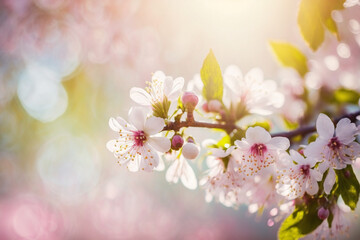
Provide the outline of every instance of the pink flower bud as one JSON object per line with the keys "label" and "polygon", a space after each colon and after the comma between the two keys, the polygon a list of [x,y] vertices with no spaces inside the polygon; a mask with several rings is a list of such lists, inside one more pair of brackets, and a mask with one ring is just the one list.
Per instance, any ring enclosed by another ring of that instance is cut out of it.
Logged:
{"label": "pink flower bud", "polygon": [[202,106],[203,111],[205,112],[209,112],[208,104],[206,101]]}
{"label": "pink flower bud", "polygon": [[350,178],[351,176],[351,174],[349,170],[345,170],[344,175],[346,178]]}
{"label": "pink flower bud", "polygon": [[220,112],[221,108],[222,110],[222,105],[220,101],[218,100],[210,100],[208,103],[208,108],[210,112]]}
{"label": "pink flower bud", "polygon": [[193,143],[188,142],[183,145],[182,152],[183,156],[188,159],[195,159],[199,154],[199,148]]}
{"label": "pink flower bud", "polygon": [[171,148],[174,150],[178,150],[182,147],[184,142],[183,138],[179,135],[177,135],[177,134],[173,136],[171,143]]}
{"label": "pink flower bud", "polygon": [[183,96],[182,97],[182,101],[185,107],[185,108],[190,109],[194,109],[196,105],[197,105],[199,100],[197,96],[192,92],[184,92]]}
{"label": "pink flower bud", "polygon": [[318,211],[317,213],[319,218],[319,219],[324,220],[329,216],[329,210],[323,207],[321,207]]}

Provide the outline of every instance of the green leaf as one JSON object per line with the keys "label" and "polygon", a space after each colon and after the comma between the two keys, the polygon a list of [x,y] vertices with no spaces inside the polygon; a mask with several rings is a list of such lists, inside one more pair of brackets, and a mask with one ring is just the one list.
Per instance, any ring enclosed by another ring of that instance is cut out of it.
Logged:
{"label": "green leaf", "polygon": [[279,229],[278,236],[279,240],[296,240],[310,233],[316,229],[322,222],[317,215],[317,211],[318,205],[316,200],[313,200],[308,204],[296,207],[293,213],[285,219]]}
{"label": "green leaf", "polygon": [[203,65],[200,72],[201,78],[204,85],[203,90],[203,94],[204,98],[208,101],[214,99],[216,99],[222,102],[223,90],[223,80],[221,70],[219,65],[212,51],[211,49],[209,53],[203,63]]}
{"label": "green leaf", "polygon": [[338,31],[337,26],[334,20],[330,17],[328,18],[323,20],[323,23],[328,30],[333,34],[335,35],[338,41],[340,41],[340,37]]}
{"label": "green leaf", "polygon": [[335,193],[341,195],[346,205],[347,205],[353,210],[355,210],[357,203],[359,199],[360,187],[360,185],[354,173],[351,165],[348,165],[345,169],[337,170],[335,170],[337,175],[338,185],[338,187]]}
{"label": "green leaf", "polygon": [[331,16],[331,12],[334,10],[338,10],[343,9],[343,5],[346,0],[302,0],[300,3],[298,15],[298,24],[302,35],[304,39],[308,44],[313,51],[317,50],[324,40],[325,27],[332,33],[339,39],[340,39],[337,27]]}
{"label": "green leaf", "polygon": [[324,40],[324,29],[319,10],[318,9],[318,4],[316,4],[317,0],[302,0],[300,3],[298,15],[298,24],[302,35],[304,39],[308,44],[313,51],[317,50]]}
{"label": "green leaf", "polygon": [[264,121],[260,122],[257,122],[249,126],[250,127],[254,127],[258,126],[263,128],[267,131],[269,132],[271,130],[271,126],[269,121]]}
{"label": "green leaf", "polygon": [[346,103],[357,104],[360,97],[360,93],[356,91],[350,89],[346,89],[343,88],[336,90],[334,94],[334,100],[339,103]]}
{"label": "green leaf", "polygon": [[307,59],[305,55],[296,47],[289,43],[272,41],[271,40],[270,45],[279,62],[284,66],[293,68],[298,72],[301,77],[304,77],[307,72],[309,71],[307,63]]}

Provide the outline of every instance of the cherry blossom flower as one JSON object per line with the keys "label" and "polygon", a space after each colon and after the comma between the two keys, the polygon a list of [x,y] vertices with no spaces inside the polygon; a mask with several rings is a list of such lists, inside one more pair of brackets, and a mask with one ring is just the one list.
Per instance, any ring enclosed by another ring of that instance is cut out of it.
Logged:
{"label": "cherry blossom flower", "polygon": [[[286,168],[281,169],[280,168],[276,187],[278,193],[285,196],[289,199],[294,199],[303,196],[305,192],[311,195],[318,193],[319,187],[317,181],[321,181],[323,175],[316,169],[311,169],[316,165],[316,160],[309,158],[305,158],[298,152],[294,150],[290,150],[291,158],[286,159],[289,164]],[[292,163],[296,162],[297,164]]]}
{"label": "cherry blossom flower", "polygon": [[267,168],[274,163],[278,158],[279,153],[289,148],[290,144],[289,140],[284,137],[276,137],[272,138],[270,134],[262,127],[257,126],[248,128],[246,132],[246,137],[241,140],[236,140],[235,144],[242,153],[238,158],[237,156],[237,161],[240,165],[239,172],[244,173],[248,177],[260,173],[263,169]]}
{"label": "cherry blossom flower", "polygon": [[319,167],[319,172],[324,173],[328,168],[329,170],[324,183],[324,189],[327,194],[329,194],[336,180],[335,175],[336,175],[334,169],[341,169],[345,168],[347,164],[351,164],[355,161],[356,157],[360,155],[360,144],[354,141],[356,135],[360,132],[356,125],[346,118],[340,120],[334,130],[334,125],[329,117],[324,114],[320,114],[317,119],[316,124],[317,131],[319,135],[315,142],[310,143],[304,152],[307,157],[315,159],[320,162]]}
{"label": "cherry blossom flower", "polygon": [[348,236],[351,223],[355,219],[350,215],[350,211],[347,206],[340,202],[337,203],[332,206],[331,207],[331,211],[333,215],[333,219],[332,221],[331,228],[330,228],[327,220],[324,220],[322,224],[311,234],[306,237],[306,239],[339,239],[340,236]]}
{"label": "cherry blossom flower", "polygon": [[[213,153],[206,159],[209,169],[206,174],[200,181],[200,185],[202,185],[206,192],[206,196],[205,198],[207,202],[211,202],[214,197],[226,206],[232,206],[240,201],[239,197],[241,197],[240,192],[245,179],[239,172],[234,170],[237,168],[236,161],[231,154],[235,148],[233,146],[225,150],[215,148],[210,150]],[[227,162],[227,165],[224,164]]]}
{"label": "cherry blossom flower", "polygon": [[162,71],[158,71],[153,74],[151,82],[147,82],[148,86],[144,89],[139,88],[135,87],[131,88],[130,92],[130,96],[132,100],[141,105],[148,106],[154,105],[154,104],[163,102],[165,98],[170,101],[174,101],[179,97],[184,84],[184,80],[181,76],[173,80],[173,78],[165,75]]}
{"label": "cherry blossom flower", "polygon": [[170,148],[170,140],[164,137],[158,136],[151,136],[158,133],[163,129],[165,124],[163,118],[153,117],[147,118],[146,112],[141,107],[135,107],[130,109],[129,114],[130,123],[127,123],[122,117],[110,118],[109,125],[112,130],[119,133],[119,137],[117,139],[111,140],[107,143],[107,147],[118,159],[119,165],[126,164],[129,170],[134,172],[140,169],[146,171],[151,171],[159,165],[159,156],[157,152],[167,152]]}
{"label": "cherry blossom flower", "polygon": [[166,180],[169,182],[177,183],[179,179],[180,179],[184,186],[187,188],[192,190],[197,188],[197,179],[195,174],[193,170],[185,157],[181,154],[177,154],[177,152],[171,156],[177,155],[173,161],[173,162],[169,167],[166,173]]}
{"label": "cherry blossom flower", "polygon": [[224,99],[225,105],[230,106],[230,101],[234,104],[240,103],[245,106],[248,112],[263,115],[269,115],[276,109],[281,107],[284,102],[284,98],[283,94],[277,91],[276,81],[270,80],[264,80],[262,71],[257,68],[251,69],[243,78],[243,76],[240,70],[237,66],[232,65],[227,67],[224,74],[224,85],[226,93]]}

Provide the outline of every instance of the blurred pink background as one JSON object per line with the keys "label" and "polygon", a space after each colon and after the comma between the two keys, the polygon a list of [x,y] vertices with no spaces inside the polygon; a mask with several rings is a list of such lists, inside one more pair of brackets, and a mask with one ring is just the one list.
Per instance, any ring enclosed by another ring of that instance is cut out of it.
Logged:
{"label": "blurred pink background", "polygon": [[[262,67],[265,77],[280,81],[280,68],[269,49],[268,40],[280,40],[292,42],[310,56],[325,58],[338,44],[332,36],[327,36],[328,42],[314,56],[301,38],[296,23],[298,1],[278,0],[185,0],[181,1],[169,0],[102,0],[0,0],[0,239],[275,239],[278,225],[267,227],[268,215],[258,216],[248,213],[247,206],[242,206],[238,209],[227,208],[218,203],[205,203],[203,190],[189,191],[179,184],[175,185],[165,182],[165,172],[143,173],[131,173],[118,165],[112,155],[105,147],[106,142],[113,137],[108,125],[108,117],[119,115],[125,117],[132,103],[129,97],[129,89],[134,86],[143,87],[157,69],[174,77],[183,76],[187,82],[200,71],[203,59],[212,48],[222,68],[235,63],[245,72],[254,67]],[[359,7],[348,9],[341,23],[351,28],[348,44],[354,57],[359,55]],[[358,89],[358,58],[353,62],[344,58],[347,62],[339,68],[347,69],[353,80],[347,78],[342,82]],[[330,68],[334,67],[330,59]]]}

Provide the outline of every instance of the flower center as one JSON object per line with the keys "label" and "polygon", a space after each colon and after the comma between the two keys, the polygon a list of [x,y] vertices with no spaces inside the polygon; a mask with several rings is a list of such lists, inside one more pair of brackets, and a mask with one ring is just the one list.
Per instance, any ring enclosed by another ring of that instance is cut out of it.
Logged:
{"label": "flower center", "polygon": [[337,137],[332,137],[334,138],[331,138],[327,146],[331,149],[334,150],[338,150],[340,148],[341,144],[338,139]]}
{"label": "flower center", "polygon": [[144,132],[145,131],[134,131],[133,137],[134,137],[135,146],[143,146],[146,141],[146,136]]}
{"label": "flower center", "polygon": [[251,154],[258,156],[263,156],[266,151],[267,151],[267,147],[263,144],[253,144],[251,147],[250,152],[251,150]]}
{"label": "flower center", "polygon": [[301,171],[303,175],[308,176],[310,173],[310,165],[301,165],[300,167],[300,171]]}

